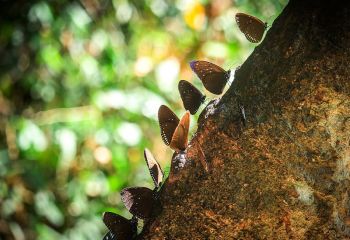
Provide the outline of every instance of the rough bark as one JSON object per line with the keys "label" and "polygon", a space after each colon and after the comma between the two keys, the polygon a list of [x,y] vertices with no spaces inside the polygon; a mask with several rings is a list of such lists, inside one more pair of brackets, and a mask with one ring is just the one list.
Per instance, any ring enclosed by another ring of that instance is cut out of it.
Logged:
{"label": "rough bark", "polygon": [[[350,3],[346,1],[313,1],[291,0],[280,16],[275,21],[262,42],[236,73],[234,83],[221,99],[210,103],[200,117],[197,132],[191,142],[199,141],[206,156],[210,169],[209,174],[204,171],[194,151],[197,147],[193,144],[189,147],[186,166],[176,173],[172,173],[161,194],[162,211],[147,226],[142,238],[147,239],[350,239],[350,72],[349,68],[350,38]],[[247,117],[247,126],[242,126],[237,105],[238,100],[244,104]]]}

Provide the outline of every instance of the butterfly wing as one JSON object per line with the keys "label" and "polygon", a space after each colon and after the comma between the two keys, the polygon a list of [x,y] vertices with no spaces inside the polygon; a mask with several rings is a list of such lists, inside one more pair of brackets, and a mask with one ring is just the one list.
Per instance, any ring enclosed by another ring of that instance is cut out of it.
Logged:
{"label": "butterfly wing", "polygon": [[154,183],[157,188],[159,188],[163,180],[164,174],[159,163],[156,160],[151,152],[146,148],[144,151],[144,157]]}
{"label": "butterfly wing", "polygon": [[163,140],[166,145],[170,145],[171,140],[175,130],[179,122],[179,119],[171,109],[164,105],[161,105],[158,111],[158,118],[161,131],[161,135]]}
{"label": "butterfly wing", "polygon": [[262,38],[266,28],[266,24],[259,19],[253,16],[247,14],[241,13],[237,13],[235,17],[238,26],[242,33],[244,33],[247,39],[251,42],[256,43],[260,42]]}
{"label": "butterfly wing", "polygon": [[121,197],[122,201],[129,212],[138,218],[142,219],[146,219],[151,217],[153,207],[155,203],[155,199],[152,190],[145,187],[128,187],[130,188],[126,188],[121,191]]}
{"label": "butterfly wing", "polygon": [[190,121],[190,113],[187,111],[183,117],[182,117],[180,122],[177,127],[172,138],[170,145],[171,148],[177,152],[178,152],[182,151],[186,149],[188,144],[188,136]]}
{"label": "butterfly wing", "polygon": [[203,83],[204,87],[210,92],[218,95],[222,93],[225,86],[230,76],[229,71],[226,71],[220,67],[212,63],[205,61],[192,61],[190,64],[192,70],[193,70]]}
{"label": "butterfly wing", "polygon": [[[118,240],[126,240],[131,239],[136,232],[137,231],[136,226],[137,225],[132,224],[131,221],[117,214],[110,212],[105,212],[103,215],[103,221],[109,230],[110,230],[111,234],[109,234],[109,237],[116,236]],[[107,232],[106,237],[108,234]],[[115,238],[110,238],[113,239]]]}
{"label": "butterfly wing", "polygon": [[108,232],[107,232],[103,238],[103,240],[117,240],[116,236],[110,231]]}
{"label": "butterfly wing", "polygon": [[192,115],[196,113],[200,106],[204,101],[205,100],[205,96],[193,85],[189,82],[185,80],[181,80],[178,85],[178,87],[183,104],[185,109],[190,111]]}

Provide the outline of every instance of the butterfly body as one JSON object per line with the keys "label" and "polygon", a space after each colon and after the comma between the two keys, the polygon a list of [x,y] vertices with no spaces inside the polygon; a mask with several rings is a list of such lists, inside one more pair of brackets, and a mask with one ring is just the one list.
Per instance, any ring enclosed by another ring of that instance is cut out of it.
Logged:
{"label": "butterfly body", "polygon": [[227,71],[220,67],[210,62],[206,61],[193,61],[189,63],[192,70],[193,70],[202,82],[205,88],[210,92],[217,95],[223,94],[222,93],[226,84],[230,77],[230,70]]}
{"label": "butterfly body", "polygon": [[243,13],[237,13],[235,17],[238,26],[241,31],[246,37],[250,42],[256,43],[260,42],[263,36],[265,31],[267,28],[267,23],[265,23],[259,19],[253,16]]}

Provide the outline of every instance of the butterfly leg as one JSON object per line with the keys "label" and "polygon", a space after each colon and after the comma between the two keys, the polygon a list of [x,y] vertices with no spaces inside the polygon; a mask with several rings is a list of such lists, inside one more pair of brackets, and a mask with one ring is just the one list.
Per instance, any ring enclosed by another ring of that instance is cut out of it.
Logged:
{"label": "butterfly leg", "polygon": [[205,169],[206,172],[209,172],[209,169],[206,158],[202,149],[200,145],[198,149],[199,151],[199,157],[204,169]]}
{"label": "butterfly leg", "polygon": [[234,95],[237,99],[238,108],[240,112],[239,112],[241,119],[241,121],[244,127],[246,127],[246,122],[247,122],[244,106],[241,102],[239,94],[238,95],[236,91],[234,91]]}
{"label": "butterfly leg", "polygon": [[240,113],[241,117],[241,121],[242,121],[244,127],[246,127],[246,119],[245,110],[243,105],[239,104]]}
{"label": "butterfly leg", "polygon": [[207,161],[205,155],[201,146],[198,140],[199,139],[195,139],[195,142],[197,146],[196,145],[197,152],[197,156],[199,159],[203,167],[206,172],[209,172],[209,169]]}

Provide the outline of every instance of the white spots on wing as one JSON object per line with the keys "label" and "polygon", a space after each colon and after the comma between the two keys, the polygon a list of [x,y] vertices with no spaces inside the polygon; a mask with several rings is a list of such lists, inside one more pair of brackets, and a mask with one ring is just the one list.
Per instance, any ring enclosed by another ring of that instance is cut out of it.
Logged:
{"label": "white spots on wing", "polygon": [[161,129],[162,132],[161,133],[162,138],[167,146],[168,145],[170,144],[170,143],[168,139],[164,130],[165,129]]}
{"label": "white spots on wing", "polygon": [[121,199],[127,209],[130,211],[131,208],[134,203],[133,197],[131,193],[128,191],[122,191],[121,195]]}

